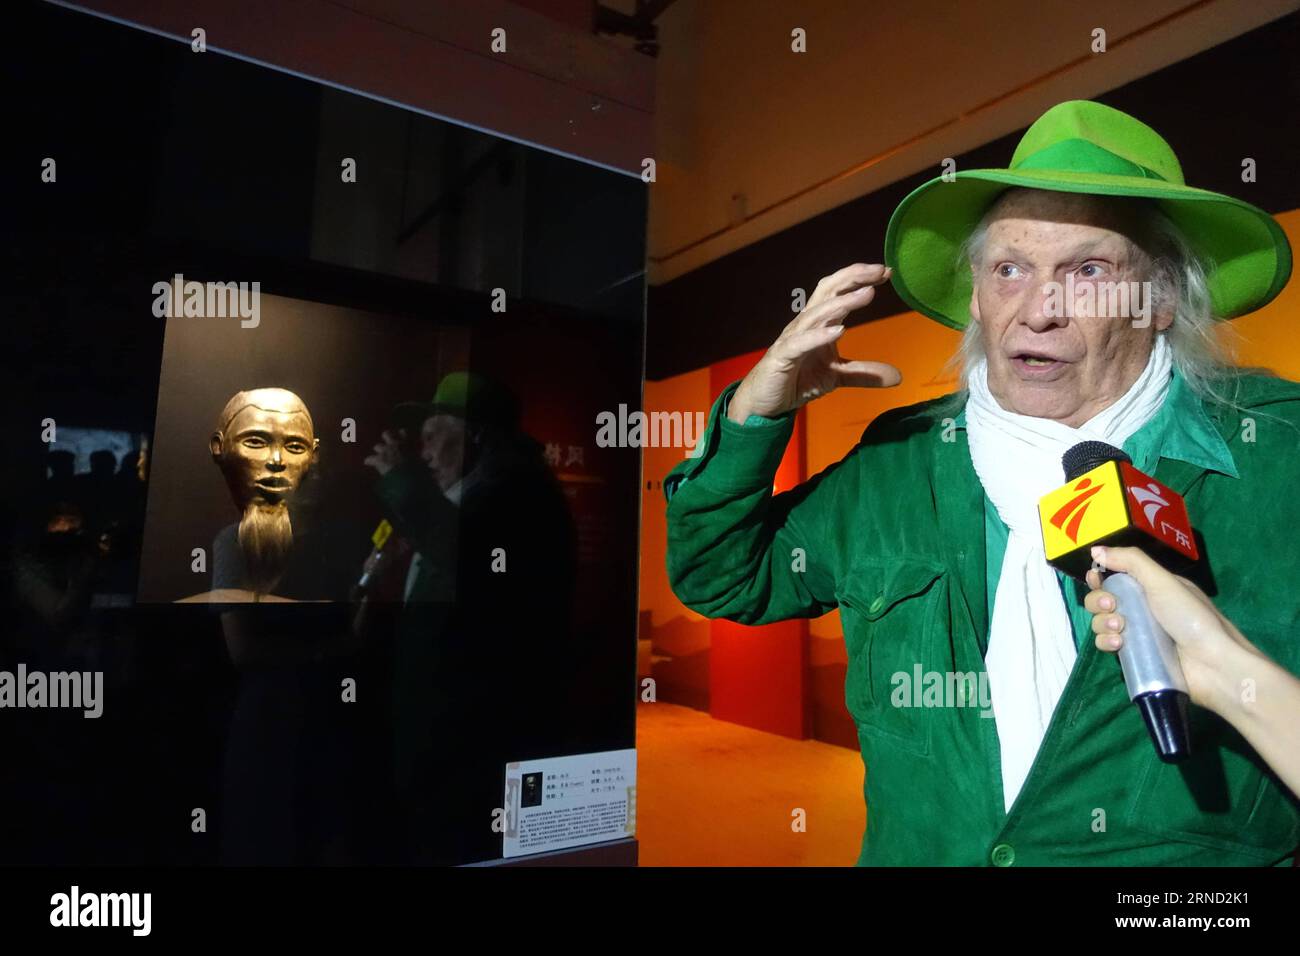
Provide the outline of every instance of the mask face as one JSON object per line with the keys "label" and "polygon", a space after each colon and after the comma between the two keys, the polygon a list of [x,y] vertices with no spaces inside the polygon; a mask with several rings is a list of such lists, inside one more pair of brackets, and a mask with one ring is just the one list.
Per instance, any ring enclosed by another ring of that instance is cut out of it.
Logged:
{"label": "mask face", "polygon": [[242,512],[250,503],[277,504],[292,496],[315,461],[318,443],[314,435],[311,420],[300,400],[293,393],[278,389],[267,389],[247,394],[254,400],[240,408],[223,429],[212,436],[212,452],[226,479],[236,504]]}

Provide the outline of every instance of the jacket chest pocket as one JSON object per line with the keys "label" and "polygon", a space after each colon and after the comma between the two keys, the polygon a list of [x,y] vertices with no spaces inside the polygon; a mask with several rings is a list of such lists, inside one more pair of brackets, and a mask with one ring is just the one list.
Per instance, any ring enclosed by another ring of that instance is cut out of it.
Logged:
{"label": "jacket chest pocket", "polygon": [[838,592],[848,660],[845,689],[847,706],[859,728],[916,754],[929,755],[933,717],[924,710],[923,686],[915,686],[935,670],[936,630],[943,622],[947,607],[942,565],[915,559],[860,563],[854,566]]}

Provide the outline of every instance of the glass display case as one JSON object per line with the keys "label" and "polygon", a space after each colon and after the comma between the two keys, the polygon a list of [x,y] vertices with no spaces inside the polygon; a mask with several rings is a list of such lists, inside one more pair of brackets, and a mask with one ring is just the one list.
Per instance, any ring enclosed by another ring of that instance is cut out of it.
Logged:
{"label": "glass display case", "polygon": [[[639,179],[322,85],[55,6],[31,5],[16,13],[8,90],[14,183],[0,241],[8,324],[4,530],[7,625],[0,639],[0,673],[88,676],[82,709],[27,697],[0,721],[5,768],[0,793],[0,857],[10,864],[468,864],[549,846],[520,840],[517,815],[571,768],[534,769],[530,763],[613,753],[633,762],[639,449],[596,444],[600,413],[641,403],[646,185]],[[582,787],[624,799],[626,819],[569,833],[568,845],[633,834],[635,780],[596,759]]]}

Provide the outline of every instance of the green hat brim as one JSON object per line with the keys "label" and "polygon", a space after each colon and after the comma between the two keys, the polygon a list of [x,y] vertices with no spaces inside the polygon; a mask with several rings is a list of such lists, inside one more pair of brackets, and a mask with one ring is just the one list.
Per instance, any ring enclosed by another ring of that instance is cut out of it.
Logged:
{"label": "green hat brim", "polygon": [[1259,208],[1223,194],[1142,177],[1075,171],[978,169],[957,172],[949,182],[938,176],[917,188],[900,203],[887,226],[884,262],[893,269],[892,283],[902,299],[917,312],[959,331],[968,325],[971,284],[970,270],[956,260],[959,250],[997,195],[1012,186],[1052,191],[1156,200],[1205,264],[1212,309],[1217,318],[1228,319],[1253,311],[1270,302],[1286,285],[1292,270],[1292,254],[1286,235],[1274,218]]}

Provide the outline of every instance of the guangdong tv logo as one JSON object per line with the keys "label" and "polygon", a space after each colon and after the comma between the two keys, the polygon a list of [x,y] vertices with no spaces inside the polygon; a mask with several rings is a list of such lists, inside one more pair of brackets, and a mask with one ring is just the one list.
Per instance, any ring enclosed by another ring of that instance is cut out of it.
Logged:
{"label": "guangdong tv logo", "polygon": [[1052,525],[1063,532],[1074,543],[1078,543],[1078,531],[1085,514],[1091,504],[1090,499],[1105,487],[1105,482],[1093,485],[1091,478],[1085,476],[1079,480],[1072,490],[1082,492],[1069,500],[1056,511],[1049,519]]}
{"label": "guangdong tv logo", "polygon": [[1148,525],[1152,528],[1156,527],[1155,517],[1162,508],[1169,505],[1169,501],[1162,497],[1160,487],[1153,482],[1144,487],[1129,486],[1127,490],[1136,498],[1143,511]]}
{"label": "guangdong tv logo", "polygon": [[1145,531],[1192,560],[1198,560],[1182,499],[1167,487],[1123,462],[1104,464],[1044,497],[1040,502],[1045,551],[1049,560],[1074,551],[1083,543],[1096,542],[1106,535],[1130,528]]}

